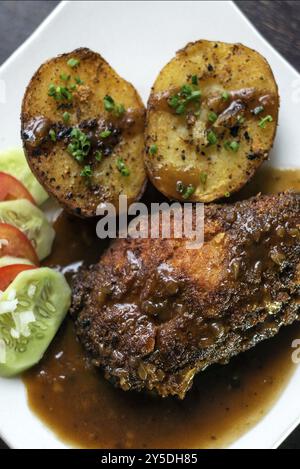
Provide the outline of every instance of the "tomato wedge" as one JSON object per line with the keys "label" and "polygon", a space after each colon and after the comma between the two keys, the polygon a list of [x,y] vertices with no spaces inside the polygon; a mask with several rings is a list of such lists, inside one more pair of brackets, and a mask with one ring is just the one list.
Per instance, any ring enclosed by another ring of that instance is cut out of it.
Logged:
{"label": "tomato wedge", "polygon": [[35,250],[33,246],[29,240],[24,233],[17,228],[12,225],[4,223],[0,223],[0,257],[5,256],[11,256],[23,258],[30,260],[34,265],[39,265],[39,260]]}
{"label": "tomato wedge", "polygon": [[36,267],[31,265],[17,264],[14,264],[6,266],[0,268],[0,291],[4,291],[15,278],[19,273],[26,270],[35,269]]}
{"label": "tomato wedge", "polygon": [[35,205],[36,205],[35,201],[30,193],[24,185],[17,179],[9,174],[4,172],[0,172],[0,201],[4,201],[20,199],[26,199]]}

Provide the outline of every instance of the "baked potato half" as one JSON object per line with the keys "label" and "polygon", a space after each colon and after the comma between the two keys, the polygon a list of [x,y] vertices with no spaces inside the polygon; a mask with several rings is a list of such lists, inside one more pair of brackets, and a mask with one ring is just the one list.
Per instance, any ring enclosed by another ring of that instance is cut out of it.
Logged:
{"label": "baked potato half", "polygon": [[117,207],[119,194],[127,195],[129,203],[139,198],[143,190],[146,178],[143,155],[144,141],[145,109],[137,92],[132,85],[120,77],[100,55],[86,48],[80,48],[72,52],[60,55],[42,64],[32,78],[26,90],[23,100],[21,118],[23,144],[28,162],[34,174],[50,195],[54,196],[65,209],[83,217],[95,216],[97,206],[101,203],[111,202]]}
{"label": "baked potato half", "polygon": [[231,44],[201,40],[189,44],[176,55],[160,72],[153,86],[148,103],[146,123],[146,151],[145,156],[146,166],[150,179],[157,189],[169,198],[205,202],[212,202],[239,190],[252,176],[268,155],[273,143],[277,125],[279,101],[277,86],[271,69],[267,62],[259,53],[240,44]]}

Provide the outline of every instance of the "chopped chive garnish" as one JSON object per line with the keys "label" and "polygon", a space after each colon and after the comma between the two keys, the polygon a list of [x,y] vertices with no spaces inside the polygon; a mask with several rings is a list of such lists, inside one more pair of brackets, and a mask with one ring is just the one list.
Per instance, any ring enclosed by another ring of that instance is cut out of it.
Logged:
{"label": "chopped chive garnish", "polygon": [[186,200],[187,199],[195,192],[195,187],[191,184],[190,183],[187,187],[182,181],[177,181],[176,186],[176,191],[182,195],[182,198]]}
{"label": "chopped chive garnish", "polygon": [[113,98],[110,96],[106,95],[103,99],[104,107],[106,111],[110,112],[110,111],[114,110],[115,104]]}
{"label": "chopped chive garnish", "polygon": [[48,95],[52,97],[57,100],[66,100],[71,101],[73,96],[72,95],[72,94],[67,87],[57,86],[50,84],[48,88]]}
{"label": "chopped chive garnish", "polygon": [[175,96],[170,97],[168,101],[170,107],[175,108],[178,106],[179,102],[179,96],[177,95],[173,95]]}
{"label": "chopped chive garnish", "polygon": [[200,174],[200,182],[201,182],[203,186],[205,186],[207,181],[207,173],[203,172],[201,173]]}
{"label": "chopped chive garnish", "polygon": [[54,129],[50,129],[49,132],[50,139],[54,142],[56,142],[56,131],[55,133]]}
{"label": "chopped chive garnish", "polygon": [[199,103],[201,96],[201,92],[199,89],[195,89],[195,84],[192,85],[184,84],[180,89],[178,93],[174,95],[169,97],[168,102],[169,106],[173,108],[178,115],[184,114],[186,112],[186,108],[189,103],[193,103],[196,107]]}
{"label": "chopped chive garnish", "polygon": [[232,141],[229,145],[229,147],[232,151],[237,152],[239,148],[239,143],[236,141]]}
{"label": "chopped chive garnish", "polygon": [[66,81],[68,81],[70,79],[70,75],[68,75],[64,73],[63,72],[60,76],[61,80]]}
{"label": "chopped chive garnish", "polygon": [[74,78],[76,83],[80,85],[80,84],[84,84],[84,81],[79,78],[81,77],[77,76]]}
{"label": "chopped chive garnish", "polygon": [[83,161],[88,154],[90,150],[91,144],[89,137],[77,128],[73,128],[70,135],[71,139],[71,143],[68,144],[67,151],[79,162],[83,162]]}
{"label": "chopped chive garnish", "polygon": [[207,135],[208,142],[212,145],[216,144],[217,142],[217,137],[215,133],[211,130],[210,130]]}
{"label": "chopped chive garnish", "polygon": [[181,104],[180,103],[176,109],[176,114],[180,115],[184,113],[186,109],[185,105],[186,104],[182,103]]}
{"label": "chopped chive garnish", "polygon": [[181,91],[180,92],[182,95],[189,96],[193,90],[193,89],[190,85],[186,84],[181,87]]}
{"label": "chopped chive garnish", "polygon": [[264,111],[264,106],[260,105],[260,106],[255,107],[252,112],[255,115],[257,115],[263,111]]}
{"label": "chopped chive garnish", "polygon": [[198,100],[201,96],[201,91],[199,90],[195,90],[191,92],[186,98],[186,102],[189,102],[194,100]]}
{"label": "chopped chive garnish", "polygon": [[238,116],[237,119],[237,123],[239,124],[243,124],[245,122],[245,118],[242,116]]}
{"label": "chopped chive garnish", "polygon": [[122,175],[125,176],[129,176],[130,174],[130,172],[123,159],[122,158],[118,158],[117,161],[117,168]]}
{"label": "chopped chive garnish", "polygon": [[69,122],[70,118],[70,113],[66,112],[64,112],[63,115],[63,120],[65,123]]}
{"label": "chopped chive garnish", "polygon": [[125,112],[125,108],[123,104],[116,104],[115,109],[115,113],[117,117],[118,117],[124,114]]}
{"label": "chopped chive garnish", "polygon": [[208,116],[208,120],[213,123],[217,120],[218,117],[216,113],[214,112],[209,112]]}
{"label": "chopped chive garnish", "polygon": [[103,98],[103,101],[105,110],[109,112],[113,112],[117,117],[120,117],[125,112],[125,108],[123,104],[116,104],[114,100],[111,96],[107,95]]}
{"label": "chopped chive garnish", "polygon": [[157,153],[158,149],[157,145],[156,144],[152,144],[154,145],[151,145],[149,151],[151,155],[153,155]]}
{"label": "chopped chive garnish", "polygon": [[193,85],[198,85],[198,79],[197,75],[193,75],[191,78],[191,81]]}
{"label": "chopped chive garnish", "polygon": [[223,101],[224,100],[228,100],[230,95],[229,94],[227,91],[224,91],[221,96],[222,96]]}
{"label": "chopped chive garnish", "polygon": [[73,68],[79,65],[80,63],[80,61],[79,60],[74,58],[70,58],[67,63],[67,65],[71,67],[72,68]]}
{"label": "chopped chive garnish", "polygon": [[237,152],[239,149],[240,144],[236,141],[227,141],[224,143],[224,147],[226,150],[230,150],[234,152]]}
{"label": "chopped chive garnish", "polygon": [[80,176],[87,177],[91,177],[92,175],[92,169],[90,165],[85,165],[83,169],[80,173]]}
{"label": "chopped chive garnish", "polygon": [[110,136],[111,135],[111,131],[107,129],[108,130],[105,130],[101,132],[99,133],[101,134],[99,134],[101,138],[106,138]]}
{"label": "chopped chive garnish", "polygon": [[195,187],[191,184],[187,186],[182,194],[183,199],[187,200],[195,191],[196,190]]}
{"label": "chopped chive garnish", "polygon": [[96,150],[94,154],[96,161],[100,162],[102,159],[102,152],[98,150]]}
{"label": "chopped chive garnish", "polygon": [[226,192],[224,195],[224,197],[229,198],[231,194],[229,193],[231,192]]}
{"label": "chopped chive garnish", "polygon": [[263,129],[265,128],[267,122],[272,122],[273,120],[273,119],[271,115],[266,115],[268,116],[263,117],[258,124],[259,127]]}
{"label": "chopped chive garnish", "polygon": [[55,96],[56,90],[56,88],[54,84],[50,84],[48,88],[48,95],[51,96]]}

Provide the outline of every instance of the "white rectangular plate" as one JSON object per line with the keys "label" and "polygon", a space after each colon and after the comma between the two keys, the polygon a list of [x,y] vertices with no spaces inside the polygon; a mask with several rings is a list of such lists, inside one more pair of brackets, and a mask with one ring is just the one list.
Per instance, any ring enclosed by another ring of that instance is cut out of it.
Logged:
{"label": "white rectangular plate", "polygon": [[[118,73],[136,86],[145,102],[155,78],[162,66],[173,57],[175,52],[189,42],[199,39],[205,39],[229,42],[240,42],[260,52],[269,61],[278,83],[281,99],[279,126],[275,144],[271,157],[271,165],[279,167],[299,167],[299,146],[297,149],[297,137],[299,133],[300,111],[300,76],[258,33],[232,2],[151,2],[62,2],[35,32],[6,62],[0,69],[0,149],[20,144],[20,125],[19,120],[21,101],[27,83],[40,64],[45,60],[57,54],[85,46],[100,52]],[[24,386],[20,379],[0,380],[0,436],[13,448],[62,448],[66,447],[28,408]],[[233,444],[231,448],[273,448],[278,446],[300,421],[300,366],[282,395],[269,413],[254,428]]]}

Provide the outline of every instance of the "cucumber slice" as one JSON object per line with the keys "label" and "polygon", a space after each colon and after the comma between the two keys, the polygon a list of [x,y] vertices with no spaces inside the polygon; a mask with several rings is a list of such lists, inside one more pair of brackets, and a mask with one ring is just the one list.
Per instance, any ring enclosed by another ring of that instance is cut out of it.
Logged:
{"label": "cucumber slice", "polygon": [[17,227],[25,234],[32,243],[40,260],[45,258],[50,254],[53,241],[56,233],[42,211],[30,202],[24,199],[19,200],[7,201],[0,202],[0,222],[8,223]]}
{"label": "cucumber slice", "polygon": [[20,180],[29,191],[35,200],[38,205],[40,205],[47,200],[49,196],[37,180],[32,173],[28,164],[22,148],[14,148],[0,152],[0,171],[10,174]]}
{"label": "cucumber slice", "polygon": [[0,268],[6,266],[10,265],[17,264],[34,265],[27,259],[19,258],[11,256],[2,256],[4,257],[0,257]]}
{"label": "cucumber slice", "polygon": [[0,376],[8,377],[15,375],[36,364],[42,357],[57,331],[70,306],[71,298],[71,290],[62,274],[47,267],[21,272],[3,293],[0,299]]}

